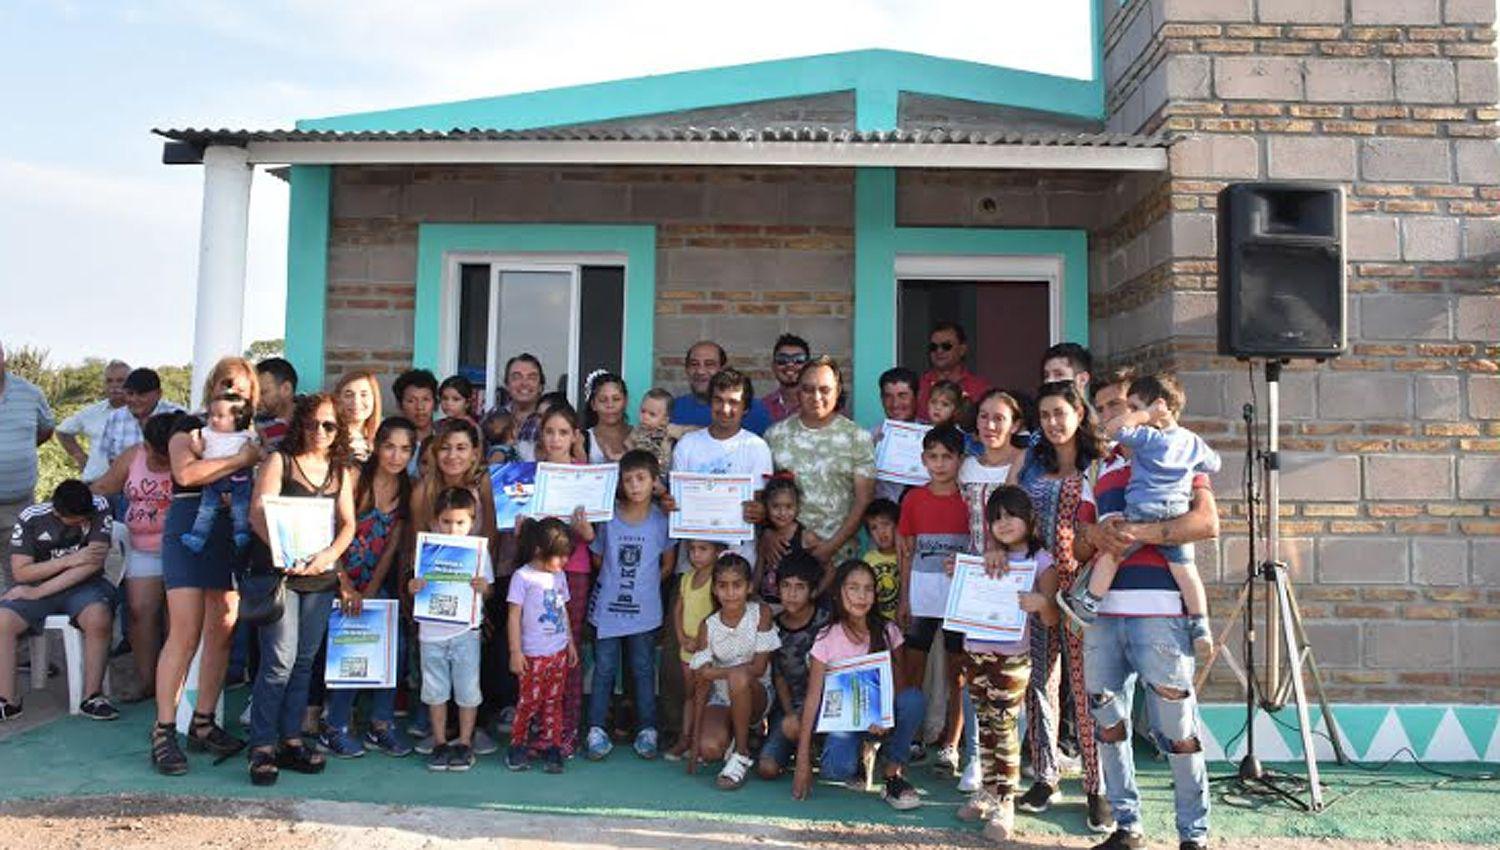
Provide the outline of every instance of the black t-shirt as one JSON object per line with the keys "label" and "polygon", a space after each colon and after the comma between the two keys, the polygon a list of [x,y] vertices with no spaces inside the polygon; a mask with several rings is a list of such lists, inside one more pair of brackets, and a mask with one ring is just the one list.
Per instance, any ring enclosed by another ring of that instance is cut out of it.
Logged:
{"label": "black t-shirt", "polygon": [[794,711],[801,711],[806,694],[810,675],[809,654],[818,632],[827,623],[828,613],[821,609],[815,609],[814,614],[805,625],[797,629],[790,629],[783,624],[784,613],[775,619],[782,645],[772,653],[772,661],[776,674],[787,683],[792,699]]}
{"label": "black t-shirt", "polygon": [[[101,497],[94,496],[95,512],[85,524],[76,526],[64,522],[48,501],[24,509],[11,533],[9,551],[11,555],[29,556],[37,563],[70,555],[93,543],[110,544],[113,524],[108,502]],[[6,576],[10,579],[10,558],[5,558]]]}

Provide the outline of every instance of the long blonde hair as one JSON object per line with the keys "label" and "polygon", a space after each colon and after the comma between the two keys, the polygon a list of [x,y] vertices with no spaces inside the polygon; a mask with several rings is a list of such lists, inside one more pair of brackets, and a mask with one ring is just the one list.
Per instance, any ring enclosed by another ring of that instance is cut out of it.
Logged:
{"label": "long blonde hair", "polygon": [[247,400],[252,411],[258,409],[260,390],[258,377],[254,367],[246,358],[235,356],[225,356],[218,361],[207,377],[203,386],[202,398],[205,406],[225,389],[224,383],[238,372],[245,377],[249,386],[249,396]]}
{"label": "long blonde hair", "polygon": [[369,383],[373,402],[371,415],[360,427],[367,443],[373,452],[376,433],[382,420],[382,392],[378,379],[374,373],[366,370],[346,373],[337,382],[332,393],[337,409],[341,404],[341,396],[344,389],[356,381],[365,380]]}

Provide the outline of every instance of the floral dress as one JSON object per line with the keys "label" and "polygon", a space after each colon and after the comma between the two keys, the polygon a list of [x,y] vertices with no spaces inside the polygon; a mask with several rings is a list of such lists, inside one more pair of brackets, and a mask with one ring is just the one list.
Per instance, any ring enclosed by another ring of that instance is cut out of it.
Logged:
{"label": "floral dress", "polygon": [[399,518],[395,512],[388,513],[372,506],[358,515],[354,537],[345,555],[345,565],[351,581],[359,592],[364,593],[373,577],[375,569],[387,547],[395,544],[390,535]]}

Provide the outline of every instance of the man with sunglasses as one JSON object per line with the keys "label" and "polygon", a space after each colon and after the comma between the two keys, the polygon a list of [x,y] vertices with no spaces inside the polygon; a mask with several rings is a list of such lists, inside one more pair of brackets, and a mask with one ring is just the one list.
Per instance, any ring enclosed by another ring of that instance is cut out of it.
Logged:
{"label": "man with sunglasses", "polygon": [[808,342],[796,335],[788,333],[780,336],[774,345],[772,372],[779,385],[761,400],[773,424],[796,414],[800,405],[798,391],[801,370],[810,358],[810,348]]}
{"label": "man with sunglasses", "polygon": [[930,368],[920,379],[917,407],[918,417],[927,416],[928,402],[933,386],[945,380],[957,383],[962,389],[966,398],[972,402],[976,401],[989,389],[989,382],[980,376],[968,371],[964,364],[968,352],[966,333],[961,325],[950,321],[940,321],[935,324],[929,335],[928,349]]}

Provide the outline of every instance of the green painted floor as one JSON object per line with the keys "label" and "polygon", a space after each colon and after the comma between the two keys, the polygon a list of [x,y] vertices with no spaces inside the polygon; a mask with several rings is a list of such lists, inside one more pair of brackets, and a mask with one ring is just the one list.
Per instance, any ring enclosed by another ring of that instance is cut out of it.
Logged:
{"label": "green painted floor", "polygon": [[[877,793],[858,794],[833,785],[819,785],[808,802],[791,801],[789,780],[770,783],[753,779],[738,793],[715,790],[712,771],[686,777],[680,764],[642,762],[622,746],[605,763],[571,762],[562,776],[506,772],[498,756],[486,757],[467,774],[429,774],[418,756],[397,760],[372,753],[356,760],[332,761],[324,774],[311,777],[287,773],[269,790],[251,787],[241,758],[214,767],[206,756],[192,755],[192,772],[176,779],[156,775],[148,764],[149,708],[131,706],[117,723],[100,723],[69,717],[0,741],[0,800],[120,793],[152,793],[230,798],[285,797],[507,811],[651,818],[707,819],[788,824],[874,822],[915,827],[962,828],[953,813],[961,799],[950,780],[939,779],[920,765],[910,775],[929,804],[910,812],[895,812],[881,802]],[[1447,781],[1409,765],[1397,765],[1377,774],[1352,768],[1325,768],[1331,806],[1321,816],[1300,815],[1280,806],[1245,807],[1214,793],[1213,834],[1228,837],[1320,837],[1394,841],[1416,840],[1500,845],[1500,782]],[[1142,758],[1139,767],[1148,834],[1162,838],[1173,836],[1170,775],[1164,764]],[[1032,834],[1082,833],[1081,788],[1072,780],[1063,786],[1071,801],[1042,816],[1018,815],[1018,828]],[[1497,771],[1496,765],[1439,765],[1448,772],[1467,774]],[[231,694],[233,709],[243,703],[244,690]],[[1223,763],[1209,766],[1215,775],[1230,769]]]}

